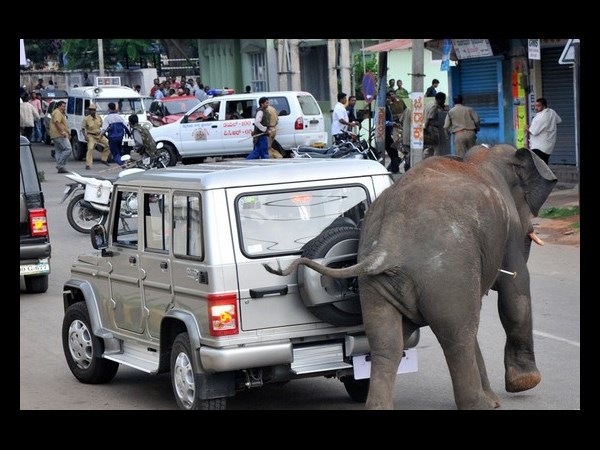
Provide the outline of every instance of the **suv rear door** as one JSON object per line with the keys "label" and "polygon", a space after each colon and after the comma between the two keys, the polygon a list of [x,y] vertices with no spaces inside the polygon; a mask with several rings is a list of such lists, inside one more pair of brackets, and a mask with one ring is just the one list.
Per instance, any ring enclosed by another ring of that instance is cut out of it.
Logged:
{"label": "suv rear door", "polygon": [[312,95],[308,93],[298,93],[297,96],[301,111],[301,115],[297,117],[294,117],[295,141],[293,146],[305,145],[305,132],[312,133],[324,132],[325,128],[324,118],[321,110],[318,104]]}

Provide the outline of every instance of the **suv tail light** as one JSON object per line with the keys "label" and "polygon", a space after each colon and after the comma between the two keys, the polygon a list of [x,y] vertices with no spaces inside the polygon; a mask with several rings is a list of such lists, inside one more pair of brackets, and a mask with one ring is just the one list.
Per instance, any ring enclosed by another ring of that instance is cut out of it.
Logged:
{"label": "suv tail light", "polygon": [[303,119],[302,117],[298,117],[295,122],[294,125],[294,129],[297,130],[303,130],[304,128],[304,124]]}
{"label": "suv tail light", "polygon": [[220,336],[236,334],[239,332],[238,327],[237,298],[236,293],[227,293],[225,294],[209,294],[207,299],[208,301],[209,327],[209,333],[213,336]]}
{"label": "suv tail light", "polygon": [[46,210],[45,208],[38,208],[29,210],[29,218],[30,232],[31,236],[35,237],[40,236],[47,236],[48,232]]}

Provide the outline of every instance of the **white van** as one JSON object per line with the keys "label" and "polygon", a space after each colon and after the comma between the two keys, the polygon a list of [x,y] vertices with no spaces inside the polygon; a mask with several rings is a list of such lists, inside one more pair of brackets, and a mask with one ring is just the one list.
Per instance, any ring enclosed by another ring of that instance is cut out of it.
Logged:
{"label": "white van", "polygon": [[[259,106],[258,100],[264,96],[268,98],[271,106],[277,110],[279,117],[276,139],[285,151],[292,147],[305,144],[326,143],[328,138],[325,126],[323,114],[317,102],[309,92],[295,91],[279,91],[224,95],[208,99],[195,106],[176,122],[151,129],[151,134],[157,143],[162,142],[170,157],[168,165],[174,166],[179,159],[183,164],[202,162],[206,157],[247,155],[252,151],[253,145],[251,135],[253,128],[254,117]],[[212,112],[205,117],[206,110]]]}
{"label": "white van", "polygon": [[[147,117],[144,103],[140,94],[131,88],[120,84],[120,77],[95,77],[96,85],[92,86],[72,88],[69,93],[66,112],[70,131],[73,156],[75,160],[84,160],[87,150],[87,143],[81,128],[83,118],[88,112],[89,105],[93,103],[97,108],[97,114],[104,119],[108,113],[108,103],[114,102],[121,116],[128,122],[129,115],[136,114],[140,123],[149,128],[152,126]],[[123,143],[124,147],[133,148],[133,140],[125,136]]]}

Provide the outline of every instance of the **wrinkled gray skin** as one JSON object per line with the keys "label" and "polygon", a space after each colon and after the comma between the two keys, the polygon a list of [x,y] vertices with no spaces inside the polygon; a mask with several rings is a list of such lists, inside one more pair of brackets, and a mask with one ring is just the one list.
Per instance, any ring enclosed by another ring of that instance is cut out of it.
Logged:
{"label": "wrinkled gray skin", "polygon": [[[337,278],[358,277],[363,319],[372,354],[371,380],[366,406],[370,409],[392,409],[396,371],[402,356],[405,339],[418,327],[429,326],[442,346],[451,376],[456,404],[459,409],[492,409],[500,406],[498,397],[491,389],[477,338],[482,298],[490,289],[498,290],[498,311],[507,336],[504,359],[506,391],[517,392],[533,388],[542,380],[535,362],[533,339],[529,273],[526,265],[531,242],[528,233],[533,230],[530,217],[536,216],[558,180],[541,159],[527,149],[517,149],[509,145],[497,145],[489,149],[483,146],[473,147],[464,158],[431,157],[418,164],[373,202],[362,225],[356,265],[342,269],[327,268],[305,258],[298,259],[284,271],[265,266],[270,272],[288,275],[301,263],[325,275]],[[499,269],[517,273],[516,277],[500,273]]]}

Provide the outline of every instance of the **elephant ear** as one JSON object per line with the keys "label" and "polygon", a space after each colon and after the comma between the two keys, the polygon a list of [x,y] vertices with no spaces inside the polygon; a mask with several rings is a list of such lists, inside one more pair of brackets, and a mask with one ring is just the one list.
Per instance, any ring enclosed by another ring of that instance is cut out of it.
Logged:
{"label": "elephant ear", "polygon": [[525,196],[526,201],[533,215],[537,216],[541,207],[544,203],[555,186],[558,180],[546,163],[533,152],[526,148],[519,148],[516,152],[516,157],[520,162],[518,171],[518,175],[521,181]]}

